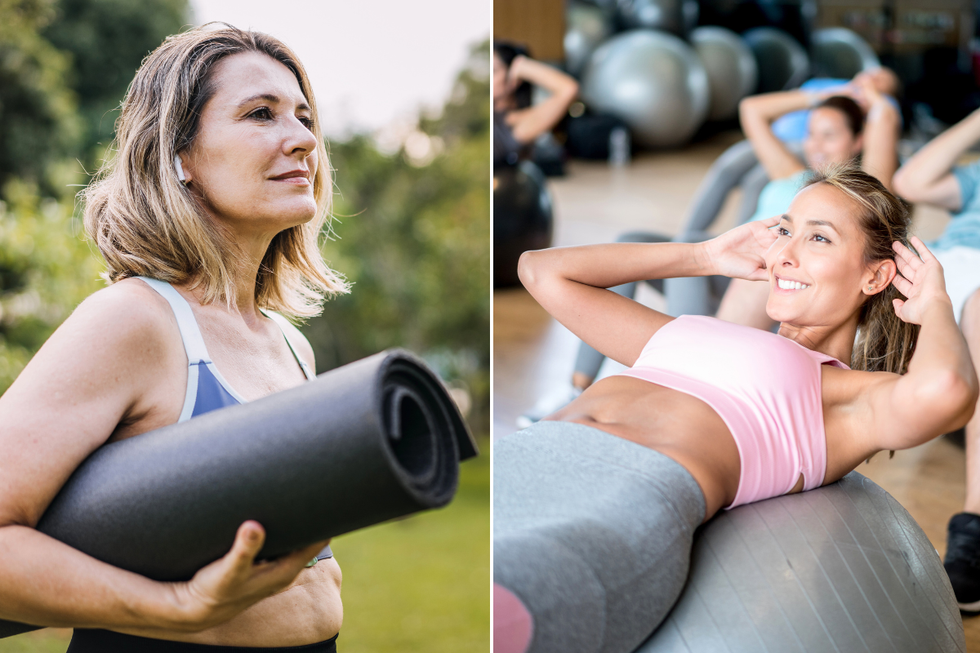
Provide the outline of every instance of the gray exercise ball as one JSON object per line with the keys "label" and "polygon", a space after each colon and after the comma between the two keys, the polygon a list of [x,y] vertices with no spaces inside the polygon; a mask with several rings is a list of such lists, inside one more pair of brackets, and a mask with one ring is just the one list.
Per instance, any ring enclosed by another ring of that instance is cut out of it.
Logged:
{"label": "gray exercise ball", "polygon": [[880,67],[880,62],[876,54],[869,44],[855,32],[846,28],[835,27],[819,29],[813,32],[811,42],[811,60],[814,76],[849,79],[865,70]]}
{"label": "gray exercise ball", "polygon": [[692,31],[688,39],[696,51],[707,72],[710,90],[710,104],[708,120],[727,120],[737,115],[739,101],[755,91],[758,81],[758,69],[753,53],[736,33],[723,27],[703,26]]}
{"label": "gray exercise ball", "polygon": [[720,513],[696,533],[687,585],[668,617],[635,653],[807,653],[875,651],[902,653],[966,652],[964,630],[955,598],[938,553],[910,514],[882,488],[855,471],[838,482],[816,490],[774,498]]}
{"label": "gray exercise ball", "polygon": [[624,30],[635,29],[657,29],[671,32],[679,36],[686,36],[697,23],[699,13],[698,0],[616,0],[616,18],[619,28]]}
{"label": "gray exercise ball", "polygon": [[582,75],[581,97],[592,110],[613,114],[628,124],[638,144],[656,148],[674,147],[686,143],[702,124],[708,113],[710,91],[706,71],[694,50],[679,38],[669,33],[652,30],[633,30],[613,37],[596,49]]}
{"label": "gray exercise ball", "polygon": [[797,87],[809,77],[810,68],[808,55],[804,49],[792,36],[781,30],[771,27],[758,27],[747,31],[741,36],[754,54],[758,67],[759,79],[758,92],[763,93],[793,89]]}
{"label": "gray exercise ball", "polygon": [[580,75],[593,51],[614,32],[612,11],[593,4],[572,0],[566,7],[566,32],[564,38],[565,62],[567,71],[576,77]]}

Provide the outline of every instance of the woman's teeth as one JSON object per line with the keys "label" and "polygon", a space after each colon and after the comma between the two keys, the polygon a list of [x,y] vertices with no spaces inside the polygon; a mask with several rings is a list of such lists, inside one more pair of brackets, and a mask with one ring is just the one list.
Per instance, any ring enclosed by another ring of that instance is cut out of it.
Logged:
{"label": "woman's teeth", "polygon": [[778,287],[782,289],[793,290],[798,290],[805,289],[809,288],[809,285],[806,285],[799,282],[790,281],[790,280],[777,279],[777,283]]}

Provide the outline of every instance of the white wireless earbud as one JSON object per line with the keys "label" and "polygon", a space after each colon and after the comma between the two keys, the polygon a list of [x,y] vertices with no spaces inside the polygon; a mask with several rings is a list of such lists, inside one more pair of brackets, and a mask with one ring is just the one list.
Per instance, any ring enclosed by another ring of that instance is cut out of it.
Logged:
{"label": "white wireless earbud", "polygon": [[174,158],[174,163],[178,179],[182,183],[186,182],[186,178],[182,166],[182,161],[180,156],[177,153]]}

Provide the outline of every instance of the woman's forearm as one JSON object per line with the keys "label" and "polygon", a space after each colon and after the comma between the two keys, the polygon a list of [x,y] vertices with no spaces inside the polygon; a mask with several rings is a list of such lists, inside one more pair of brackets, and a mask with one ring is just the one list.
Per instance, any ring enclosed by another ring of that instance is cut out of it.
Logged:
{"label": "woman's forearm", "polygon": [[712,263],[703,256],[703,247],[701,243],[614,243],[573,247],[563,247],[527,252],[520,259],[519,274],[522,281],[529,290],[534,286],[557,281],[573,282],[599,288],[607,288],[639,280],[694,276],[705,276],[714,273],[709,267]]}
{"label": "woman's forearm", "polygon": [[971,415],[978,391],[978,380],[972,363],[967,345],[954,318],[951,303],[936,301],[923,315],[915,352],[909,364],[908,371],[902,381],[916,385],[914,394],[924,402],[918,406],[928,406],[932,409],[962,415],[967,409]]}
{"label": "woman's forearm", "polygon": [[0,612],[0,618],[43,626],[72,627],[180,629],[182,621],[177,597],[171,584],[156,582],[98,561],[27,526],[10,525],[0,528]]}
{"label": "woman's forearm", "polygon": [[883,98],[872,106],[868,113],[864,133],[862,164],[863,170],[874,176],[891,191],[894,176],[898,166],[897,148],[900,126],[900,118],[896,109],[891,103]]}
{"label": "woman's forearm", "polygon": [[551,66],[527,57],[519,56],[512,63],[510,73],[514,79],[528,82],[536,86],[543,88],[553,95],[564,97],[570,101],[578,91],[578,84],[573,77]]}
{"label": "woman's forearm", "polygon": [[911,201],[921,201],[920,195],[952,170],[961,155],[980,139],[980,110],[977,110],[959,123],[950,128],[925,145],[905,163],[896,175],[896,187]]}

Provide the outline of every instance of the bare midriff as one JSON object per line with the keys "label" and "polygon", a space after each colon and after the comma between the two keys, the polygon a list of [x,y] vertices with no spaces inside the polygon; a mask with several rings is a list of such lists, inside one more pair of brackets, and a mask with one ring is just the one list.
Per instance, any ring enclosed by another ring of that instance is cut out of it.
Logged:
{"label": "bare midriff", "polygon": [[572,402],[545,419],[572,422],[592,427],[660,452],[682,465],[694,478],[703,492],[706,505],[705,521],[734,500],[738,489],[740,473],[740,457],[736,443],[726,423],[707,403],[691,395],[629,376],[611,376],[596,382]]}

